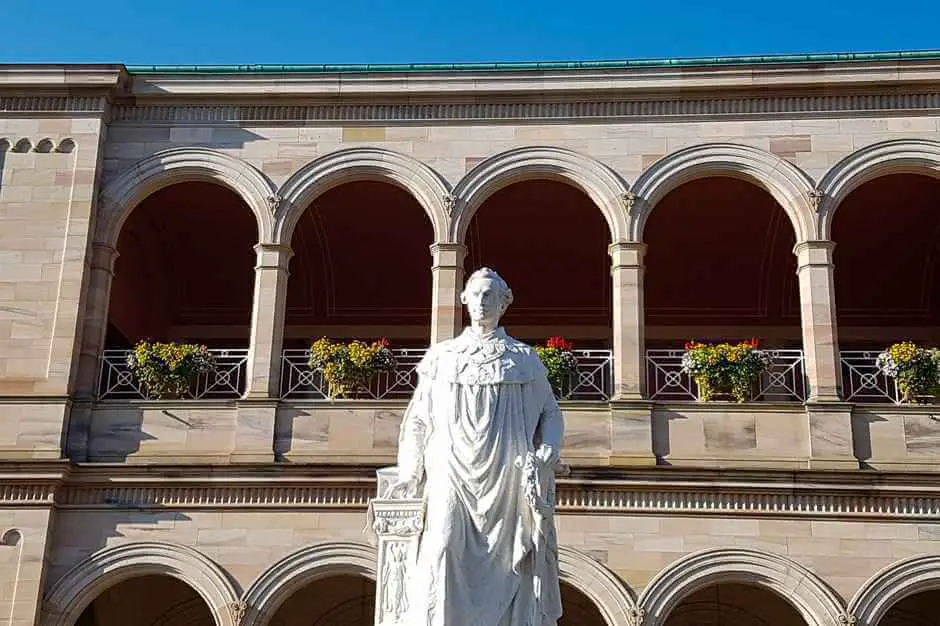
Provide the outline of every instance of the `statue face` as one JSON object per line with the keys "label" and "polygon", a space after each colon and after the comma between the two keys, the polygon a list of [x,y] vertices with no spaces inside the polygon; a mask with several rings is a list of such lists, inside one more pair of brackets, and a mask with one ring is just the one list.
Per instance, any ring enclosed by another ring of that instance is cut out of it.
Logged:
{"label": "statue face", "polygon": [[462,301],[466,306],[472,323],[486,327],[495,327],[498,323],[506,308],[503,290],[499,283],[489,278],[477,278],[468,283],[461,297]]}

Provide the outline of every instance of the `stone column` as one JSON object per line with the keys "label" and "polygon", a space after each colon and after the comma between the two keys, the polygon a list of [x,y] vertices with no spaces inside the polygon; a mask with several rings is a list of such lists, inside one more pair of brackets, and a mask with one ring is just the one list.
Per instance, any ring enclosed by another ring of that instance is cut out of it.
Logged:
{"label": "stone column", "polygon": [[247,386],[245,398],[277,398],[280,394],[280,374],[289,263],[293,253],[289,246],[268,243],[255,245],[257,258],[251,327],[251,333],[247,372]]}
{"label": "stone column", "polygon": [[830,241],[805,241],[797,244],[794,249],[798,265],[797,273],[799,281],[804,358],[806,377],[808,402],[839,401],[841,394],[841,367],[838,344],[832,256],[835,244]]}
{"label": "stone column", "polygon": [[382,497],[387,487],[394,482],[398,468],[391,467],[378,470],[379,497],[370,502],[373,522],[372,527],[377,539],[375,626],[406,626],[403,620],[410,601],[408,587],[409,573],[416,564],[419,539],[423,529],[424,507],[422,499],[386,499]]}
{"label": "stone column", "polygon": [[462,325],[462,307],[460,299],[464,278],[464,262],[467,250],[463,244],[445,243],[435,243],[430,246],[433,259],[432,265],[433,287],[430,344],[455,337],[460,333]]}
{"label": "stone column", "polygon": [[97,394],[98,377],[100,368],[100,358],[105,344],[107,328],[111,284],[115,269],[115,264],[119,254],[115,248],[107,245],[94,243],[92,246],[86,295],[78,369],[75,385],[75,395],[77,399],[86,400],[94,398]]}
{"label": "stone column", "polygon": [[634,400],[643,398],[646,393],[646,366],[645,361],[643,263],[646,245],[641,242],[623,242],[613,243],[608,249],[612,262],[613,374],[613,400]]}

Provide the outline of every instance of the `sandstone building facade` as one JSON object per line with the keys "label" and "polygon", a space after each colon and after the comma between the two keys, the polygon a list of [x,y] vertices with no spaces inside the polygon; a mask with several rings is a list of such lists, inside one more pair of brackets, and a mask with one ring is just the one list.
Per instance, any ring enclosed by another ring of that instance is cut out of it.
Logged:
{"label": "sandstone building facade", "polygon": [[[933,624],[940,604],[940,426],[935,405],[906,405],[874,365],[876,352],[898,339],[940,346],[940,52],[609,63],[448,66],[254,67],[0,66],[0,618],[15,626],[283,625],[364,626],[373,623],[375,551],[362,532],[377,468],[394,463],[399,419],[413,384],[412,367],[428,344],[454,335],[463,323],[457,296],[467,269],[494,266],[512,284],[517,300],[504,321],[510,334],[535,343],[560,334],[576,342],[581,366],[577,387],[565,402],[567,475],[559,480],[559,528],[567,626]],[[759,338],[775,359],[753,403],[700,403],[678,364],[686,340]],[[320,375],[306,365],[305,349],[319,337],[390,339],[402,366],[359,399],[327,400]],[[221,366],[185,400],[148,400],[126,368],[127,350],[142,338],[205,343]]]}

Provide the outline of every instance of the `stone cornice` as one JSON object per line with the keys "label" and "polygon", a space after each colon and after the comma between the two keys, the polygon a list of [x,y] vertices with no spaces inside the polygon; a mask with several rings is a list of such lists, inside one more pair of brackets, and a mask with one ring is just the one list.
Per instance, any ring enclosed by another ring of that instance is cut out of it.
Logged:
{"label": "stone cornice", "polygon": [[129,92],[137,97],[161,96],[208,97],[281,96],[356,96],[405,95],[410,98],[451,94],[536,94],[540,97],[555,93],[578,93],[582,95],[623,90],[657,92],[694,89],[811,89],[873,85],[896,88],[900,85],[935,84],[940,80],[940,64],[935,60],[920,61],[877,61],[861,63],[842,63],[704,66],[696,67],[639,67],[596,69],[496,71],[471,69],[430,71],[305,73],[301,72],[228,72],[198,73],[178,72],[134,74]]}
{"label": "stone cornice", "polygon": [[613,120],[650,121],[696,119],[731,119],[919,113],[940,111],[940,83],[929,87],[911,88],[889,87],[854,93],[832,93],[837,87],[818,93],[739,93],[731,90],[705,93],[681,92],[646,94],[640,92],[624,93],[587,93],[529,96],[517,93],[505,97],[477,96],[470,101],[443,94],[439,99],[426,101],[400,100],[408,91],[365,99],[329,98],[319,102],[289,100],[263,103],[245,99],[232,103],[225,92],[214,93],[214,102],[193,103],[176,99],[151,99],[117,103],[113,112],[114,123],[152,125],[205,125],[239,123],[295,124],[320,123],[352,124],[359,123],[380,123],[491,122],[527,120],[600,122]]}
{"label": "stone cornice", "polygon": [[127,72],[123,65],[113,64],[62,64],[56,65],[34,64],[0,64],[0,89],[18,89],[53,90],[107,88],[118,86],[127,78]]}
{"label": "stone cornice", "polygon": [[[940,486],[932,477],[913,474],[886,475],[858,472],[683,470],[666,468],[659,470],[575,470],[570,477],[558,479],[558,511],[569,514],[656,515],[708,515],[754,517],[796,517],[814,519],[875,519],[940,520]],[[249,468],[164,466],[160,467],[98,466],[47,467],[33,470],[34,464],[0,464],[0,507],[49,506],[65,509],[148,510],[159,509],[363,510],[375,492],[374,467],[344,467],[339,476],[336,467],[302,467],[260,466]]]}

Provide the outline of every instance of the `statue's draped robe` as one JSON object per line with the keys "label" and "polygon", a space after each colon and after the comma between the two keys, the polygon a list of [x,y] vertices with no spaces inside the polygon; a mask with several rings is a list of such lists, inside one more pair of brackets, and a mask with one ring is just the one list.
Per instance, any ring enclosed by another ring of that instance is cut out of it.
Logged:
{"label": "statue's draped robe", "polygon": [[484,337],[467,328],[460,337],[433,346],[418,367],[419,383],[402,421],[398,464],[400,480],[423,479],[427,506],[424,530],[420,541],[417,567],[409,581],[409,613],[403,623],[409,626],[556,626],[561,610],[557,563],[557,542],[552,511],[554,504],[554,478],[552,469],[531,456],[543,441],[559,451],[563,434],[563,420],[540,360],[530,347],[507,336],[501,328]]}

